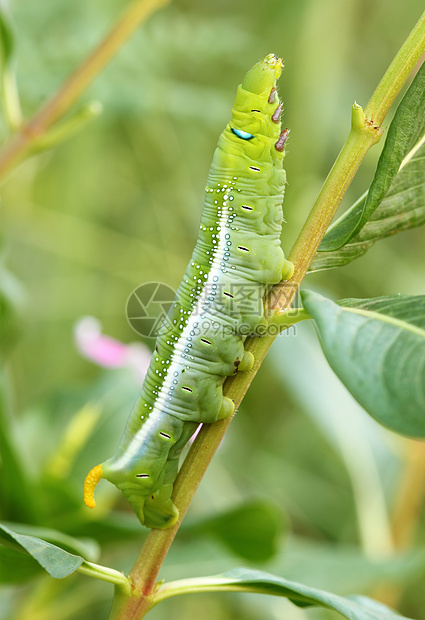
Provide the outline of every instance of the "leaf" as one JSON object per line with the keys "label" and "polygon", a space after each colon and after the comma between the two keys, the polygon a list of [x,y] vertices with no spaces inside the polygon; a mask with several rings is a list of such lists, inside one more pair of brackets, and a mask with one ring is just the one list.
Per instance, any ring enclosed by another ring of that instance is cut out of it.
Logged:
{"label": "leaf", "polygon": [[[396,177],[386,197],[359,233],[340,249],[332,251],[318,251],[315,256],[309,268],[309,273],[343,266],[360,257],[364,254],[379,240],[400,232],[421,226],[425,223],[425,145],[422,145],[409,162]],[[422,182],[418,181],[422,178]]]}
{"label": "leaf", "polygon": [[364,593],[372,591],[384,583],[388,587],[395,585],[405,585],[417,579],[421,579],[425,566],[425,551],[421,549],[416,549],[406,552],[382,553],[369,558],[361,548],[350,544],[338,543],[312,539],[307,537],[291,536],[279,558],[273,564],[273,572],[285,575],[288,579],[314,585],[319,588],[345,594],[352,591]]}
{"label": "leaf", "polygon": [[[291,534],[285,544],[267,567],[270,572],[283,575],[289,580],[303,583],[344,595],[350,592],[369,593],[384,583],[388,587],[393,585],[402,586],[422,578],[425,566],[425,551],[420,549],[372,558],[367,556],[361,548],[354,545],[316,540]],[[179,580],[183,574],[205,576],[238,568],[237,558],[214,540],[208,537],[194,537],[190,539],[186,536],[180,543],[172,546],[161,574],[166,581]],[[302,470],[298,469],[299,485],[306,482]],[[292,489],[288,489],[289,496]]]}
{"label": "leaf", "polygon": [[385,605],[380,602],[374,600],[362,595],[353,595],[353,596],[346,597],[355,602],[356,602],[365,607],[370,611],[378,613],[378,618],[385,617],[385,614],[391,612],[389,617],[401,617],[392,610],[391,610]]}
{"label": "leaf", "polygon": [[30,556],[19,552],[13,549],[0,545],[0,585],[11,584],[27,583],[28,580],[39,575],[42,570],[39,564]]}
{"label": "leaf", "polygon": [[[366,253],[376,241],[387,237],[425,224],[425,142],[423,141],[409,155],[400,171],[396,176],[387,194],[360,232],[341,248],[333,251],[318,251],[309,268],[309,272],[338,267],[345,265]],[[359,199],[364,203],[366,194]]]}
{"label": "leaf", "polygon": [[19,94],[16,81],[15,68],[15,37],[9,16],[4,6],[0,2],[0,70],[1,92],[6,120],[10,128],[15,129],[21,125],[22,121],[22,114]]}
{"label": "leaf", "polygon": [[71,553],[75,553],[83,556],[86,560],[97,561],[100,555],[100,548],[97,542],[91,538],[76,538],[54,529],[18,523],[7,523],[3,522],[0,526],[4,525],[18,534],[27,535],[40,538],[52,544],[60,545],[61,548]]}
{"label": "leaf", "polygon": [[3,67],[9,64],[13,58],[15,49],[14,38],[14,34],[11,26],[9,17],[4,7],[0,2],[0,56],[2,63]]}
{"label": "leaf", "polygon": [[287,597],[291,602],[300,607],[318,606],[337,611],[344,617],[350,620],[390,620],[402,617],[389,608],[366,597],[344,597],[284,579],[262,571],[239,568],[220,575],[183,580],[164,584],[159,590],[156,596],[156,601],[178,594],[208,591],[233,591],[259,593],[277,596]]}
{"label": "leaf", "polygon": [[[20,519],[35,521],[39,513],[39,497],[33,480],[29,478],[29,473],[22,459],[22,452],[18,447],[15,434],[12,429],[11,399],[9,383],[5,372],[0,371],[0,479],[0,518],[9,520]],[[0,316],[1,314],[1,290],[0,292]]]}
{"label": "leaf", "polygon": [[[78,570],[85,575],[114,584],[127,596],[130,594],[130,582],[124,574],[113,569],[90,562],[78,555],[73,554],[59,547],[37,537],[24,534],[19,534],[19,530],[38,532],[46,537],[59,541],[64,547],[84,552],[84,556],[99,555],[98,545],[93,541],[81,541],[59,532],[45,528],[37,528],[13,524],[13,530],[5,525],[0,525],[0,546],[0,564],[0,581],[5,583],[24,582],[30,577],[38,573],[40,566],[56,579],[65,578]],[[13,565],[13,569],[9,570],[9,565]]]}
{"label": "leaf", "polygon": [[250,561],[257,562],[264,562],[270,559],[276,554],[284,532],[286,528],[286,521],[282,512],[276,505],[270,502],[258,500],[247,503],[237,508],[189,526],[185,530],[192,534],[210,534],[217,538],[234,553]]}
{"label": "leaf", "polygon": [[25,292],[19,280],[0,263],[0,361],[4,361],[13,348],[18,339],[24,323]]}
{"label": "leaf", "polygon": [[[72,554],[57,546],[39,538],[34,536],[19,533],[11,529],[5,525],[0,524],[0,544],[9,547],[18,554],[23,552],[29,554],[45,570],[54,578],[61,579],[68,576],[76,571],[84,563],[84,558],[79,555]],[[57,532],[54,535],[61,540],[66,540],[66,544],[70,548],[74,546],[83,550],[82,543]],[[0,555],[0,562],[5,559],[5,555]],[[46,534],[49,530],[43,530]]]}
{"label": "leaf", "polygon": [[[425,126],[425,62],[419,70],[398,107],[389,129],[386,141],[378,163],[375,175],[366,197],[360,199],[340,218],[329,228],[319,248],[319,252],[336,250],[347,244],[363,227],[381,203],[388,191],[394,178],[397,174],[404,159],[424,136]],[[393,205],[394,215],[402,211],[399,205]],[[393,225],[393,232],[398,231]]]}
{"label": "leaf", "polygon": [[[284,452],[294,471],[282,481],[286,496],[291,496],[291,486],[295,487],[293,492],[303,507],[303,516],[333,540],[344,537],[347,527],[347,515],[356,520],[356,526],[350,520],[350,527],[356,527],[360,544],[368,558],[387,558],[394,551],[388,508],[382,481],[385,477],[396,478],[400,468],[400,463],[381,426],[377,424],[351,395],[330,367],[321,349],[312,320],[297,330],[295,338],[278,338],[269,355],[269,362],[280,380],[290,402],[294,402],[317,431],[310,430],[311,437],[292,459],[285,443]],[[290,578],[345,593],[352,591],[371,592],[373,585],[359,587],[356,577],[365,583],[373,574],[376,586],[382,578],[382,570],[392,570],[389,562],[383,566],[373,563],[368,566],[365,558],[351,558],[349,549],[346,557],[334,557],[333,570],[312,550],[305,549],[305,562],[317,571],[312,579],[305,578],[305,573],[293,574],[289,562],[276,572]],[[327,491],[321,489],[320,460],[332,471],[333,489],[326,500]],[[342,483],[337,484],[336,471],[349,477],[351,492],[345,481],[345,493],[340,492]],[[304,454],[309,459],[314,444],[314,464],[310,462],[306,471]],[[301,551],[297,550],[292,555],[299,567]],[[318,477],[316,484],[308,479],[312,474]],[[347,579],[347,588],[337,587]],[[285,561],[290,552],[285,548]],[[330,453],[334,453],[336,458],[331,461]],[[352,502],[356,505],[353,513]],[[337,509],[331,508],[336,503]]]}
{"label": "leaf", "polygon": [[425,296],[394,296],[363,300],[352,299],[342,300],[338,305],[312,291],[304,291],[301,295],[306,309],[314,320],[319,333],[324,353],[331,367],[359,403],[381,424],[400,434],[416,437],[425,437]]}

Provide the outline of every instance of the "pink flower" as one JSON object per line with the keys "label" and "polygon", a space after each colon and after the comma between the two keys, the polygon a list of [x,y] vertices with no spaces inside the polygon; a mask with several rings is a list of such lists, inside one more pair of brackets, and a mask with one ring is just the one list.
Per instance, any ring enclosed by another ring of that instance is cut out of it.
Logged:
{"label": "pink flower", "polygon": [[148,347],[141,343],[132,343],[127,345],[109,336],[102,334],[100,321],[93,317],[83,317],[76,324],[74,330],[74,336],[76,347],[82,356],[103,367],[110,368],[114,368],[131,367],[136,373],[139,379],[143,379],[145,375],[150,362],[151,352]]}

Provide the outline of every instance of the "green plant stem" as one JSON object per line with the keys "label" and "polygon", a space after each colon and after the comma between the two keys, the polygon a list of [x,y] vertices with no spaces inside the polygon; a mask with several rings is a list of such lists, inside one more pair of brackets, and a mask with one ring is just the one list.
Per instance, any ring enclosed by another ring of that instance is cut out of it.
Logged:
{"label": "green plant stem", "polygon": [[[270,594],[270,589],[261,585],[229,583],[219,577],[214,577],[187,578],[166,583],[159,587],[157,596],[155,596],[154,603],[155,605],[169,598],[177,595],[194,593],[209,592],[245,592],[261,594]],[[301,596],[297,597],[297,595],[293,596],[291,592],[291,601],[294,602],[298,599],[301,603],[306,600]]]}
{"label": "green plant stem", "polygon": [[10,66],[3,68],[2,87],[3,94],[5,115],[7,122],[9,128],[13,130],[19,129],[22,124],[23,119],[19,95],[17,86],[15,73]]}
{"label": "green plant stem", "polygon": [[295,269],[292,279],[288,282],[283,282],[274,287],[272,296],[269,300],[270,308],[283,310],[291,304],[300,284],[304,277],[322,239],[331,222],[340,203],[368,150],[380,139],[381,129],[366,117],[361,107],[355,103],[352,109],[352,120],[350,133],[336,160],[300,233],[288,258],[294,263]]}
{"label": "green plant stem", "polygon": [[[268,319],[268,323],[270,329],[274,327],[278,328],[282,331],[302,321],[311,319],[312,318],[308,312],[303,308],[298,308],[294,307],[292,308],[288,308],[284,310],[279,310],[275,312]],[[267,330],[271,332],[271,329]]]}
{"label": "green plant stem", "polygon": [[130,594],[130,583],[128,579],[124,574],[112,569],[86,561],[76,570],[79,572],[88,576],[96,578],[100,580],[115,584],[116,587],[119,588],[122,593],[128,595]]}
{"label": "green plant stem", "polygon": [[48,101],[34,117],[33,119],[23,125],[19,132],[15,134],[0,153],[0,180],[25,157],[34,142],[40,139],[52,125],[66,114],[91,83],[143,21],[147,19],[153,12],[170,2],[170,0],[134,0],[125,11],[117,23],[99,45],[68,79],[54,97]]}
{"label": "green plant stem", "polygon": [[67,116],[63,121],[59,121],[51,130],[43,134],[32,143],[31,147],[26,153],[31,155],[39,153],[45,150],[52,149],[83,129],[92,119],[102,113],[103,109],[102,105],[96,101],[92,101],[85,105],[78,110]]}
{"label": "green plant stem", "polygon": [[[277,285],[269,297],[269,308],[283,310],[290,307],[300,284],[333,217],[356,171],[370,147],[378,141],[381,133],[377,120],[382,123],[391,105],[418,59],[425,51],[425,24],[423,15],[393,61],[366,107],[369,115],[374,109],[375,121],[365,115],[360,106],[354,104],[352,114],[352,126],[348,138],[327,178],[307,220],[300,233],[288,258],[295,264],[295,273],[291,280]],[[160,568],[182,520],[205,472],[231,421],[227,418],[212,425],[204,425],[192,446],[175,482],[173,499],[180,512],[179,521],[174,527],[166,530],[152,530],[147,539],[130,573],[133,590],[133,595],[126,601],[120,600],[111,613],[112,620],[140,620],[155,603],[155,586]],[[234,400],[237,409],[275,337],[267,335],[262,338],[248,338],[244,347],[253,353],[256,362],[252,370],[227,379],[224,385],[224,394]]]}
{"label": "green plant stem", "polygon": [[381,125],[387,113],[415,66],[421,59],[424,53],[425,41],[425,12],[424,12],[402,46],[387,70],[372,96],[365,109],[365,115],[373,120],[377,125]]}
{"label": "green plant stem", "polygon": [[[425,495],[425,445],[423,441],[405,439],[404,467],[393,507],[392,522],[392,531],[395,551],[404,551],[411,547],[421,525]],[[375,590],[373,597],[387,605],[394,608],[398,606],[406,587],[405,583],[401,582],[397,584],[384,584]]]}

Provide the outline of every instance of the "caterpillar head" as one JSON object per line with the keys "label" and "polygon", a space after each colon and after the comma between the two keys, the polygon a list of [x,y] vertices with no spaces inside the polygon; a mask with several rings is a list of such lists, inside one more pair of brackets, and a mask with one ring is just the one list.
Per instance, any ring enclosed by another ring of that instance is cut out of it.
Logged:
{"label": "caterpillar head", "polygon": [[283,61],[274,54],[269,54],[262,60],[255,65],[246,75],[242,83],[242,88],[245,90],[258,95],[269,94],[276,83],[276,80],[280,77],[283,66]]}

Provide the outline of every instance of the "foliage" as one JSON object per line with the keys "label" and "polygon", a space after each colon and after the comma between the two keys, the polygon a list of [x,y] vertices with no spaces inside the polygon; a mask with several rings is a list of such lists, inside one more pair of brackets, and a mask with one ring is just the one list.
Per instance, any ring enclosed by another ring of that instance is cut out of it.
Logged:
{"label": "foliage", "polygon": [[320,246],[318,255],[310,267],[311,271],[343,265],[365,253],[374,242],[384,237],[424,224],[423,203],[423,190],[421,170],[424,138],[425,98],[425,66],[422,65],[397,110],[389,129],[385,144],[381,154],[373,181],[367,194],[363,196],[329,228]]}
{"label": "foliage", "polygon": [[395,296],[364,300],[352,299],[343,300],[339,306],[315,293],[305,291],[302,297],[304,305],[314,319],[320,335],[324,352],[331,366],[350,391],[370,414],[390,429],[409,436],[423,438],[425,433],[423,414],[425,410],[425,378],[423,370],[425,366],[425,296]]}

